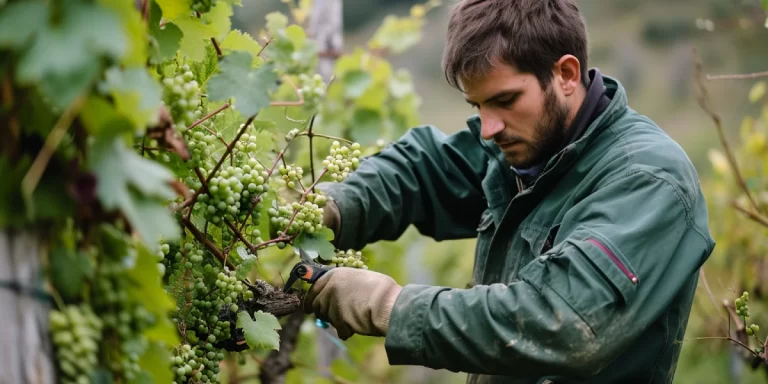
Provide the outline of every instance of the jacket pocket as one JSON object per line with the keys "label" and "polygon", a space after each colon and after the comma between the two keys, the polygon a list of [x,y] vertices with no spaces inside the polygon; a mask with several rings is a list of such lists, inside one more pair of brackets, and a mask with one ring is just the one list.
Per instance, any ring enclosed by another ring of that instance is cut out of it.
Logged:
{"label": "jacket pocket", "polygon": [[555,244],[555,240],[561,224],[557,224],[552,226],[549,231],[546,238],[544,240],[539,251],[538,255],[544,254],[553,248]]}
{"label": "jacket pocket", "polygon": [[554,247],[549,254],[543,255],[527,266],[520,274],[525,280],[539,288],[545,284],[557,293],[596,332],[607,327],[612,320],[611,312],[624,307],[634,299],[639,282],[639,278],[632,266],[616,246],[612,242],[596,232],[580,226],[566,239]]}

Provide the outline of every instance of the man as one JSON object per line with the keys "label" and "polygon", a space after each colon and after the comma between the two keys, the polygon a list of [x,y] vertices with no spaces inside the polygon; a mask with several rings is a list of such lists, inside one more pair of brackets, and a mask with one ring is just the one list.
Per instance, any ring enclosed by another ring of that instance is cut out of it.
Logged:
{"label": "man", "polygon": [[305,310],[331,322],[344,340],[354,334],[384,337],[389,362],[469,373],[470,383],[602,383],[623,382],[668,383],[672,381],[697,283],[698,271],[715,246],[707,226],[708,214],[696,172],[683,150],[649,119],[629,108],[622,84],[594,69],[587,71],[587,41],[584,23],[574,0],[464,0],[452,9],[443,64],[446,77],[479,112],[467,120],[468,128],[448,136],[429,126],[415,128],[382,152],[365,160],[351,178],[327,190],[337,205],[329,205],[327,222],[336,231],[336,247],[359,249],[378,240],[396,240],[410,224],[437,240],[477,237],[472,287],[460,288],[398,284],[389,277],[370,270],[337,268],[319,280],[305,297]]}

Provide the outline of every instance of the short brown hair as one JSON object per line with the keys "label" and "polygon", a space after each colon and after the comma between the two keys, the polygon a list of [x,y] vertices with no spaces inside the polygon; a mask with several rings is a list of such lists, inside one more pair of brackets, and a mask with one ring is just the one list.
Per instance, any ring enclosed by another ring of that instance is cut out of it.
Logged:
{"label": "short brown hair", "polygon": [[443,68],[446,79],[452,87],[459,88],[459,79],[464,76],[472,78],[487,73],[494,60],[498,59],[514,66],[523,73],[534,73],[542,88],[547,88],[552,77],[552,65],[565,54],[574,55],[580,62],[582,84],[587,85],[588,58],[586,25],[575,0],[461,0],[451,11],[443,60]]}

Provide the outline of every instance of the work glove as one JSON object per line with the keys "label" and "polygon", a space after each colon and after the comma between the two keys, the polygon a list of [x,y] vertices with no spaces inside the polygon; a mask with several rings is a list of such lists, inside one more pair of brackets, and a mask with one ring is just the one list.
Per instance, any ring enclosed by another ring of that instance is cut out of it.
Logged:
{"label": "work glove", "polygon": [[305,297],[303,306],[306,314],[313,313],[320,319],[329,322],[336,329],[340,339],[345,340],[356,334],[371,336],[386,336],[392,308],[398,295],[403,288],[390,277],[380,273],[364,269],[338,267],[329,271],[314,283]]}

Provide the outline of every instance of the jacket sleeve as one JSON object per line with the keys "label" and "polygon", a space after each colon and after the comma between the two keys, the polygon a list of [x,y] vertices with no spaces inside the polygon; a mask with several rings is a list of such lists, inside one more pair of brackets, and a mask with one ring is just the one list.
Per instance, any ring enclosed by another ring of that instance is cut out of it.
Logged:
{"label": "jacket sleeve", "polygon": [[433,368],[472,373],[525,377],[557,374],[586,377],[597,373],[632,343],[668,307],[683,285],[694,275],[715,246],[706,228],[707,214],[702,194],[682,191],[673,181],[645,171],[637,171],[596,190],[575,205],[564,217],[553,248],[533,260],[520,271],[519,280],[510,284],[479,285],[469,289],[453,289],[436,286],[406,285],[397,299],[393,309],[385,345],[391,365],[421,365]]}
{"label": "jacket sleeve", "polygon": [[360,249],[367,244],[382,240],[397,240],[411,223],[423,234],[439,240],[474,237],[479,219],[487,204],[484,198],[481,185],[489,157],[467,128],[448,136],[430,125],[412,129],[400,139],[377,154],[366,158],[345,182],[331,184],[324,189],[336,201],[340,214],[340,230],[333,242],[341,249]]}

